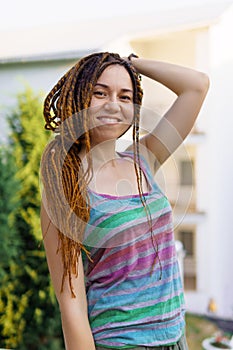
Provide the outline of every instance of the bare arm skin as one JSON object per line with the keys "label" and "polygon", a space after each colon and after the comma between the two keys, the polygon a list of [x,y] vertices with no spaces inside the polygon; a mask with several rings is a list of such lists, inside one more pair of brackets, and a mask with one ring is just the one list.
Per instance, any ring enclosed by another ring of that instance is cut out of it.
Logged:
{"label": "bare arm skin", "polygon": [[61,287],[63,271],[63,266],[60,252],[57,253],[58,241],[58,236],[56,227],[51,223],[49,218],[43,205],[42,204],[41,213],[41,224],[48,265],[54,289],[60,308],[63,332],[65,341],[66,350],[95,350],[94,342],[89,323],[87,311],[87,302],[85,289],[83,268],[81,255],[79,259],[78,277],[73,276],[73,281],[74,291],[76,295],[76,298],[72,298],[67,278],[64,284],[64,289],[61,294]]}
{"label": "bare arm skin", "polygon": [[203,103],[209,87],[209,80],[206,74],[192,69],[164,62],[132,57],[131,61],[136,70],[141,74],[146,76],[162,84],[174,92],[177,96],[176,100],[160,121],[153,131],[142,137],[141,144],[147,148],[154,156],[157,160],[159,165],[163,164],[166,160],[176,149],[190,132],[194,124]]}

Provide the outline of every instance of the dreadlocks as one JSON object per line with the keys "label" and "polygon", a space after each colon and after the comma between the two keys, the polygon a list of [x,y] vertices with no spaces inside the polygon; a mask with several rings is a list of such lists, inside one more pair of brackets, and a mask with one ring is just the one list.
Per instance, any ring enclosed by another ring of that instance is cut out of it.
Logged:
{"label": "dreadlocks", "polygon": [[[92,175],[92,163],[90,157],[90,136],[88,126],[88,115],[87,110],[90,105],[94,87],[103,70],[110,65],[117,64],[124,66],[131,77],[134,92],[133,99],[134,105],[133,132],[134,163],[140,197],[143,205],[146,209],[146,204],[142,192],[142,176],[140,167],[139,140],[139,129],[140,109],[143,93],[141,88],[140,77],[131,64],[117,54],[105,52],[92,54],[83,58],[62,77],[47,96],[44,102],[44,108],[45,128],[58,134],[47,146],[42,157],[41,174],[44,191],[44,201],[50,218],[58,229],[59,241],[58,249],[61,253],[64,269],[61,290],[63,290],[64,280],[68,276],[72,296],[75,296],[72,284],[72,274],[77,275],[77,263],[81,250],[85,251],[90,260],[90,255],[82,243],[85,228],[90,216],[90,208],[87,187]],[[88,170],[84,172],[79,154],[81,148],[85,150],[88,162]]]}

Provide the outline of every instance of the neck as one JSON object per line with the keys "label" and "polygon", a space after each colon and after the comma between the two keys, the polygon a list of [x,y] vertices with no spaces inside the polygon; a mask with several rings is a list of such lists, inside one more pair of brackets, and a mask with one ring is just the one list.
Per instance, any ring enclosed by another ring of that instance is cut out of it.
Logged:
{"label": "neck", "polygon": [[92,161],[93,161],[93,165],[98,164],[105,163],[110,161],[114,161],[117,157],[118,158],[116,151],[116,140],[114,139],[110,140],[108,140],[95,145],[91,147],[91,152],[90,150]]}

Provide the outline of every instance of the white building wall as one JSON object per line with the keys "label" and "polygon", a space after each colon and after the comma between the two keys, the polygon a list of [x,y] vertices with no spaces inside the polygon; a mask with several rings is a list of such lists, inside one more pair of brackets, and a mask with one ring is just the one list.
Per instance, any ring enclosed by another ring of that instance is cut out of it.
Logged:
{"label": "white building wall", "polygon": [[12,107],[15,107],[16,103],[16,94],[25,90],[25,86],[30,86],[35,93],[40,92],[45,95],[49,92],[51,88],[55,85],[58,80],[71,66],[74,62],[67,61],[59,62],[44,62],[9,64],[5,64],[0,67],[0,138],[0,142],[5,140],[7,132],[6,117]]}
{"label": "white building wall", "polygon": [[211,151],[210,166],[210,181],[211,185],[209,198],[210,200],[209,217],[210,221],[210,248],[209,253],[212,266],[212,275],[209,292],[213,294],[217,304],[219,313],[233,317],[233,257],[232,253],[233,247],[233,230],[232,226],[233,212],[232,206],[233,192],[233,93],[232,89],[233,73],[233,47],[231,43],[231,37],[233,30],[233,6],[231,9],[224,14],[220,23],[211,28],[210,37],[210,60],[212,83],[212,88],[210,92],[211,120],[209,127],[209,139]]}
{"label": "white building wall", "polygon": [[[195,171],[195,176],[196,184],[195,188],[196,196],[196,207],[197,211],[203,213],[201,220],[196,221],[196,271],[197,283],[195,291],[186,291],[186,297],[187,309],[195,313],[200,313],[202,314],[206,312],[209,299],[209,282],[211,274],[211,264],[208,263],[207,254],[210,241],[209,234],[209,218],[208,214],[209,210],[209,182],[208,175],[210,171],[209,160],[210,151],[208,141],[209,124],[211,120],[211,114],[209,106],[209,93],[205,102],[199,114],[196,124],[196,129],[204,133],[203,140],[196,145]],[[196,33],[195,68],[210,74],[209,43],[209,28],[206,28]]]}
{"label": "white building wall", "polygon": [[198,288],[197,293],[188,295],[188,302],[192,309],[202,312],[207,309],[208,298],[214,298],[217,304],[217,314],[226,317],[233,317],[233,257],[232,253],[233,245],[232,212],[233,184],[232,178],[233,172],[233,96],[232,90],[233,70],[233,48],[229,41],[233,28],[233,12],[232,8],[224,14],[219,22],[210,28],[207,46],[209,53],[203,45],[203,52],[207,53],[209,65],[208,69],[211,81],[210,90],[200,120],[201,127],[206,133],[206,141],[199,147],[197,160],[198,164],[198,185],[197,189],[198,207],[206,212],[206,218],[202,224],[198,226],[197,236]]}

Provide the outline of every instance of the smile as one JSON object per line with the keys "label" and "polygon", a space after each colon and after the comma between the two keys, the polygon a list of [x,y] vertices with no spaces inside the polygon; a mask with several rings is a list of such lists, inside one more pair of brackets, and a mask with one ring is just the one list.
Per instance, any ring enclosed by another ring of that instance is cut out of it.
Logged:
{"label": "smile", "polygon": [[96,118],[104,124],[111,124],[118,123],[122,121],[120,118],[112,117],[108,117],[102,116],[104,117],[98,117]]}

